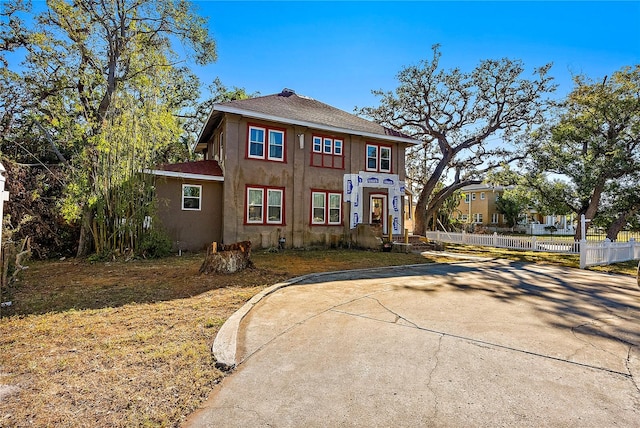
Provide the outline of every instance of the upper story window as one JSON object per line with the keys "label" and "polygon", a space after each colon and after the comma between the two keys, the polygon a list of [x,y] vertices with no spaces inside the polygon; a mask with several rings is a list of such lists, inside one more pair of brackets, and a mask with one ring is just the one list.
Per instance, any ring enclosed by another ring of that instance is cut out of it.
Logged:
{"label": "upper story window", "polygon": [[372,144],[366,144],[366,170],[369,171],[384,172],[391,173],[391,147],[387,146]]}
{"label": "upper story window", "polygon": [[472,200],[476,200],[476,193],[474,193],[476,192],[472,193]]}
{"label": "upper story window", "polygon": [[311,225],[340,225],[342,222],[341,207],[342,209],[342,194],[338,192],[334,192],[315,190],[312,194],[311,200],[312,204],[311,211]]}
{"label": "upper story window", "polygon": [[481,192],[480,194],[480,198],[481,200],[485,200],[485,192]]}
{"label": "upper story window", "polygon": [[202,185],[192,185],[182,184],[182,210],[201,210]]}
{"label": "upper story window", "polygon": [[247,157],[254,159],[264,159],[274,161],[284,162],[285,144],[285,131],[281,129],[276,129],[254,125],[250,125],[248,131],[248,138]]}
{"label": "upper story window", "polygon": [[276,224],[280,225],[284,224],[284,188],[274,188],[262,186],[247,186],[246,192],[245,224]]}
{"label": "upper story window", "polygon": [[313,139],[311,159],[311,165],[320,167],[342,169],[344,169],[343,140],[325,136],[314,135]]}
{"label": "upper story window", "polygon": [[465,203],[469,203],[470,201],[470,194],[466,193],[468,194],[465,194]]}

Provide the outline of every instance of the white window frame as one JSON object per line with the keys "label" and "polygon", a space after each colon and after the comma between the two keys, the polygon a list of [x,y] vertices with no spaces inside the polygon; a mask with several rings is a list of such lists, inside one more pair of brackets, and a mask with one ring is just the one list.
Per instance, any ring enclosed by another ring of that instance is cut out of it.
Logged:
{"label": "white window frame", "polygon": [[[267,159],[272,161],[276,161],[283,162],[285,157],[285,135],[284,131],[273,129],[268,129],[268,150]],[[281,150],[281,157],[273,156],[271,154],[271,147],[277,147],[280,146]],[[281,134],[281,144],[277,144],[272,141],[272,134]]]}
{"label": "white window frame", "polygon": [[[382,172],[390,173],[392,169],[392,152],[391,147],[387,146],[379,146],[378,152],[379,162],[379,171]],[[383,155],[383,151],[389,152],[388,153],[388,168],[383,168],[382,165],[384,159]]]}
{"label": "white window frame", "polygon": [[[267,188],[266,195],[266,200],[263,201],[266,207],[266,211],[265,215],[267,224],[283,224],[283,219],[284,191],[281,189],[271,189]],[[280,193],[280,205],[272,205],[279,208],[279,216],[278,220],[274,221],[270,220],[269,216],[271,205],[269,205],[270,198],[269,196],[273,193]]]}
{"label": "white window frame", "polygon": [[[338,192],[325,191],[321,190],[314,190],[311,194],[311,225],[342,225],[342,193]],[[331,221],[331,212],[334,210],[338,210],[338,221]],[[319,206],[315,205],[316,201],[316,195],[322,195],[323,206]],[[321,208],[322,210],[322,220],[316,220],[315,211]],[[331,202],[336,196],[338,199],[338,203],[336,208],[331,208]]]}
{"label": "white window frame", "polygon": [[334,139],[333,146],[334,147],[333,154],[337,156],[342,156],[343,154],[343,140],[339,139]]}
{"label": "white window frame", "polygon": [[[326,203],[327,205],[326,196],[326,192],[313,191],[311,197],[312,198],[311,203],[311,224],[316,225],[322,225],[326,224],[326,218],[327,210]],[[321,194],[322,198],[322,206],[316,206],[316,196]],[[316,220],[316,214],[315,216],[316,209],[322,210],[322,216],[321,220]]]}
{"label": "white window frame", "polygon": [[219,161],[222,162],[224,161],[224,132],[221,132],[219,138]]}
{"label": "white window frame", "polygon": [[475,201],[476,199],[476,193],[474,192],[470,195],[472,195],[472,201]]}
{"label": "white window frame", "polygon": [[[252,187],[247,187],[246,192],[246,224],[264,224],[264,188]],[[259,206],[257,205],[251,205],[250,200],[250,195],[251,191],[256,191],[260,192],[260,199],[261,203],[259,212],[260,212],[260,220],[252,220],[250,217],[250,208],[254,206]]]}
{"label": "white window frame", "polygon": [[[267,224],[272,225],[284,225],[284,189],[258,186],[246,186],[246,196],[245,219],[246,224],[257,225],[263,225]],[[251,205],[250,200],[250,193],[254,191],[260,192],[260,199],[261,205]],[[250,208],[254,206],[260,206],[260,220],[252,220],[250,217]],[[276,221],[269,218],[270,208],[274,207],[278,207],[279,217]],[[270,201],[270,195],[278,192],[280,203],[279,205],[269,205]]]}
{"label": "white window frame", "polygon": [[[371,143],[366,143],[365,164],[365,170],[368,171],[380,172],[387,173],[391,173],[392,169],[392,147],[388,146]],[[383,152],[388,153],[388,168],[382,168],[383,156]],[[375,157],[369,155],[369,148],[375,148]],[[375,159],[375,168],[370,167],[369,164],[370,159]]]}
{"label": "white window frame", "polygon": [[474,213],[473,216],[473,223],[482,224],[483,222],[483,214],[481,213]]}
{"label": "white window frame", "polygon": [[465,195],[465,203],[468,203],[466,204],[470,203],[470,194],[468,193],[466,194]]}
{"label": "white window frame", "polygon": [[480,194],[480,198],[481,200],[485,200],[485,192],[481,192]]}
{"label": "white window frame", "polygon": [[313,138],[313,152],[318,153],[322,153],[322,149],[323,139],[324,138],[315,136]]}
{"label": "white window frame", "polygon": [[496,224],[499,223],[499,213],[493,213],[492,216],[492,224]]}
{"label": "white window frame", "polygon": [[[249,128],[248,136],[247,157],[254,159],[265,159],[265,156],[267,148],[266,140],[267,138],[267,128],[250,125]],[[251,153],[251,148],[253,143],[262,145],[262,155],[256,155]],[[252,135],[252,130],[262,131],[262,141],[254,141],[251,139]]]}
{"label": "white window frame", "polygon": [[333,154],[333,139],[324,137],[322,141],[323,141],[322,146],[322,153],[325,154]]}
{"label": "white window frame", "polygon": [[[379,155],[378,151],[379,147],[378,145],[371,144],[367,144],[366,147],[366,171],[378,171],[378,163]],[[373,167],[373,168],[369,166],[369,160],[374,158],[375,162],[375,167]],[[369,149],[371,148],[375,149],[375,154],[373,157],[369,155]]]}
{"label": "white window frame", "polygon": [[[202,185],[184,184],[182,186],[182,195],[181,204],[182,210],[187,211],[200,211],[202,204]],[[185,188],[198,188],[198,197],[192,196],[185,196]],[[185,207],[185,200],[197,200],[197,208],[191,208]]]}

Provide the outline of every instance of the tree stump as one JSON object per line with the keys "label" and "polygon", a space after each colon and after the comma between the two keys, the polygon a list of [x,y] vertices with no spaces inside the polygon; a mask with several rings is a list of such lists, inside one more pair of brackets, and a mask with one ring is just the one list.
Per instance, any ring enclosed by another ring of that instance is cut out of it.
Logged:
{"label": "tree stump", "polygon": [[201,274],[222,273],[232,273],[237,272],[249,267],[253,267],[253,263],[250,259],[251,251],[251,241],[242,241],[233,244],[225,245],[214,242],[208,248],[206,257],[199,271]]}

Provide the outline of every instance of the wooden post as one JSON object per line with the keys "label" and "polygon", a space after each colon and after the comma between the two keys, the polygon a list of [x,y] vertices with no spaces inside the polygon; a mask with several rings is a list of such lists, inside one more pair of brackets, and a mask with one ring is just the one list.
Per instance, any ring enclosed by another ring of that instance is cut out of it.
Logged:
{"label": "wooden post", "polygon": [[404,231],[404,243],[407,244],[409,243],[409,239],[408,234],[409,232],[407,228],[405,228]]}
{"label": "wooden post", "polygon": [[393,217],[390,213],[390,215],[388,215],[388,221],[387,225],[388,231],[388,238],[389,242],[392,242],[392,225]]}

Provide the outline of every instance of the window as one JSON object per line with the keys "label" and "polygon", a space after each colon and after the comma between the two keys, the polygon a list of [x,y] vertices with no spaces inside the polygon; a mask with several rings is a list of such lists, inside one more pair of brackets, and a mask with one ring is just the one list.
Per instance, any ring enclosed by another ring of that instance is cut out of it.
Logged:
{"label": "window", "polygon": [[284,130],[272,129],[258,126],[250,125],[248,131],[248,146],[247,157],[254,159],[264,159],[274,161],[284,162],[284,148],[285,134]]}
{"label": "window", "polygon": [[391,147],[371,144],[366,144],[366,171],[391,172]]}
{"label": "window", "polygon": [[462,214],[459,216],[459,220],[463,222],[467,222],[468,220],[468,215],[466,214]]}
{"label": "window", "polygon": [[324,138],[324,146],[323,153],[330,154],[334,153],[333,152],[333,140],[329,138]]}
{"label": "window", "polygon": [[261,128],[251,127],[249,129],[249,157],[263,159],[264,157],[264,147],[265,133],[265,129]]}
{"label": "window", "polygon": [[326,191],[317,190],[312,191],[311,204],[312,202],[311,212],[311,225],[340,225],[342,222],[341,207],[342,209],[342,194],[337,192],[332,192]]}
{"label": "window", "polygon": [[269,133],[269,152],[268,159],[280,161],[284,160],[283,154],[284,142],[284,132],[280,131],[270,130]]}
{"label": "window", "polygon": [[201,208],[202,185],[190,185],[182,184],[182,210],[200,210]]}
{"label": "window", "polygon": [[311,165],[313,166],[329,168],[344,169],[343,140],[327,136],[313,136],[312,152],[311,157]]}
{"label": "window", "polygon": [[481,213],[476,213],[473,215],[473,219],[474,223],[482,223],[483,221],[483,214]]}
{"label": "window", "polygon": [[492,223],[495,224],[499,222],[499,214],[497,213],[493,213],[492,216]]}
{"label": "window", "polygon": [[222,131],[219,136],[218,154],[218,158],[220,162],[223,162],[224,158],[224,134]]}
{"label": "window", "polygon": [[472,200],[476,200],[476,193],[474,193],[476,192],[472,193]]}
{"label": "window", "polygon": [[246,194],[246,214],[245,223],[250,224],[284,224],[283,205],[283,201],[284,189],[280,188],[271,188],[259,186],[248,186]]}
{"label": "window", "polygon": [[481,200],[485,200],[485,192],[481,192],[480,194],[480,198]]}
{"label": "window", "polygon": [[465,203],[469,203],[470,201],[470,194],[465,194]]}

